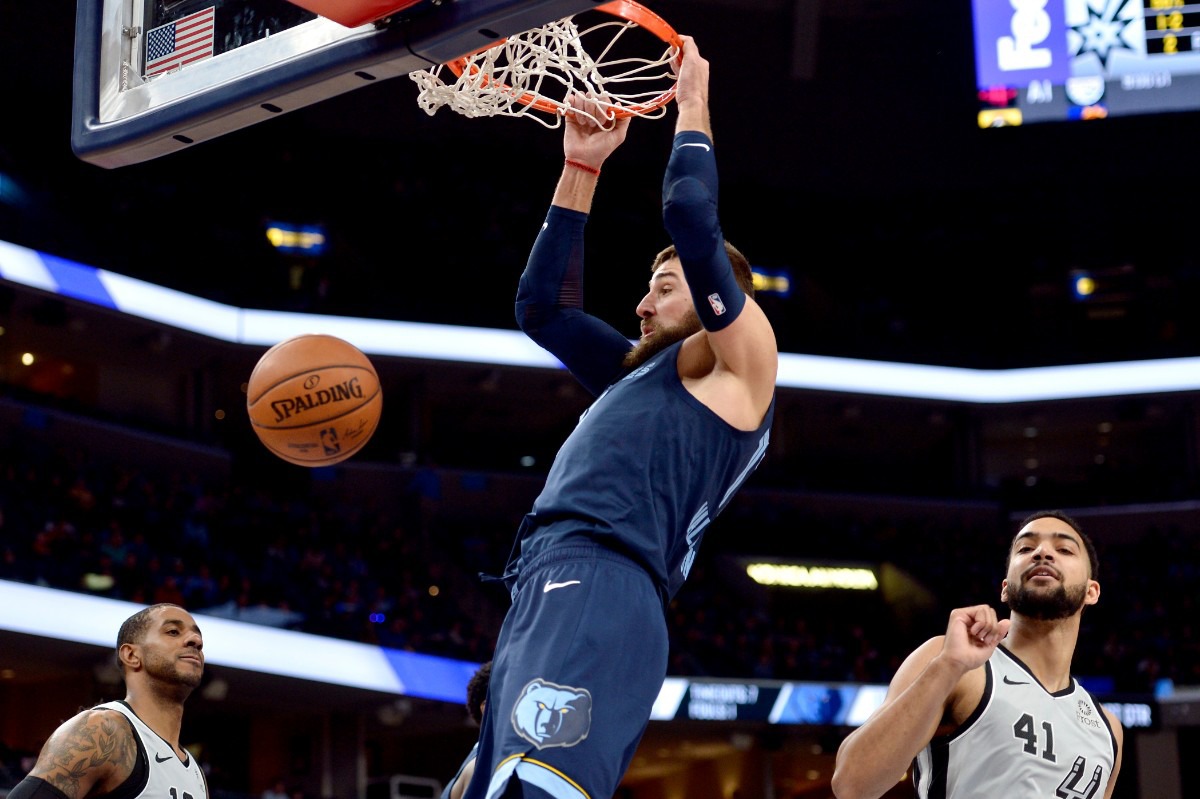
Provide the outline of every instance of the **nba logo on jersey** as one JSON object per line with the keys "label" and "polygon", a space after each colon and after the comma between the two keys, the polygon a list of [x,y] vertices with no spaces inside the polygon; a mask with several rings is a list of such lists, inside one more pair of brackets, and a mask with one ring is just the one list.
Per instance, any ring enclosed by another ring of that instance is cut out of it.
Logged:
{"label": "nba logo on jersey", "polygon": [[623,378],[623,381],[632,381],[648,373],[656,364],[650,363],[639,368]]}
{"label": "nba logo on jersey", "polygon": [[719,316],[724,314],[726,310],[725,306],[718,293],[712,293],[707,298],[715,315]]}

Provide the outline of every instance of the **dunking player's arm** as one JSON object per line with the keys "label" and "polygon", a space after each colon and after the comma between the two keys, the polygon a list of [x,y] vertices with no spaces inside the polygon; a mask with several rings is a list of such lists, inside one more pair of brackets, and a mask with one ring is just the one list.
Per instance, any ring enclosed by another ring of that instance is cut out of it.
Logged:
{"label": "dunking player's arm", "polygon": [[[604,129],[579,113],[565,122],[564,147],[565,161],[547,217],[533,247],[519,285],[516,304],[516,322],[529,337],[556,356],[591,394],[598,396],[621,374],[623,361],[630,348],[629,340],[612,326],[583,312],[584,229],[603,162],[624,140],[630,119],[619,120]],[[567,101],[577,109],[594,110],[594,105],[580,95],[571,95]]]}
{"label": "dunking player's arm", "polygon": [[[757,303],[738,287],[725,247],[717,216],[717,176],[708,106],[709,64],[699,53],[692,38],[685,36],[676,97],[678,112],[675,141],[663,188],[663,217],[683,267],[683,289],[689,290],[704,330],[685,341],[678,363],[680,375],[689,391],[730,424],[741,430],[753,430],[760,424],[772,400],[778,367],[777,345],[771,325]],[[656,271],[656,279],[671,265],[670,260]],[[657,290],[652,280],[651,295]]]}
{"label": "dunking player's arm", "polygon": [[[685,35],[676,96],[678,111],[676,138],[663,187],[664,219],[677,253],[655,270],[648,293],[638,307],[645,339],[662,327],[679,324],[693,308],[704,328],[685,340],[677,364],[681,378],[688,391],[737,429],[753,430],[761,423],[773,396],[778,362],[776,341],[769,322],[759,306],[740,289],[727,255],[717,216],[717,177],[708,107],[709,63],[701,57],[693,40]],[[590,210],[602,163],[625,140],[629,119],[617,120],[605,129],[581,115],[567,125],[564,141],[565,163],[552,204],[573,214],[551,213],[546,225],[575,223],[575,235],[540,238],[529,265],[553,260],[544,253],[552,241],[570,241],[569,250],[555,253],[562,263],[563,287],[555,298],[543,297],[540,309],[558,302],[561,312],[564,297],[579,297],[578,275],[582,272],[582,219]],[[598,342],[590,348],[563,346],[563,336],[550,336],[531,310],[532,281],[523,280],[518,316],[524,330],[561,358],[595,394],[614,376],[595,365],[603,359],[595,353],[619,349],[615,341],[593,325],[575,324],[573,335],[585,333]],[[570,101],[575,108],[592,110],[588,100],[574,96]],[[690,294],[692,309],[681,306]]]}

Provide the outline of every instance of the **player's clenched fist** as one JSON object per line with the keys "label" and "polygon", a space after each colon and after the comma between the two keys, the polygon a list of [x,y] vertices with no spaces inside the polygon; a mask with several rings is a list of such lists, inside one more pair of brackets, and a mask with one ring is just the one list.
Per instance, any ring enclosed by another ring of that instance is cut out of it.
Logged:
{"label": "player's clenched fist", "polygon": [[1009,619],[998,619],[996,612],[991,606],[984,604],[971,607],[955,609],[951,613],[944,641],[942,656],[960,665],[965,672],[982,666],[992,654],[999,643],[1007,636],[1010,625]]}

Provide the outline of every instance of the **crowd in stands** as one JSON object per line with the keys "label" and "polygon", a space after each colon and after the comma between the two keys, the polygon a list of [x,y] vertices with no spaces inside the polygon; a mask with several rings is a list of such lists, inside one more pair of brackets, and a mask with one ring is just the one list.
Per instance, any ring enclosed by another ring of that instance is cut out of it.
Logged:
{"label": "crowd in stands", "polygon": [[[476,575],[502,569],[518,519],[487,517],[486,490],[474,522],[444,512],[436,469],[396,470],[396,493],[405,501],[385,506],[191,475],[183,464],[174,472],[99,461],[88,450],[34,447],[13,434],[6,443],[0,474],[0,578],[146,603],[175,602],[191,610],[397,648],[480,662],[489,660],[507,595],[481,587]],[[766,491],[749,490],[711,527],[691,578],[668,610],[674,675],[886,682],[903,656],[924,638],[942,631],[946,612],[957,605],[997,601],[1004,554],[1014,526],[1007,518],[951,523],[930,518],[863,514],[860,518],[795,509]],[[1102,602],[1085,614],[1075,671],[1112,678],[1115,691],[1149,691],[1163,680],[1200,685],[1200,638],[1193,590],[1200,572],[1200,529],[1146,527],[1145,533],[1115,544],[1100,538]],[[865,596],[756,588],[729,564],[748,555],[891,564],[925,589],[909,604],[885,603],[877,591]]]}
{"label": "crowd in stands", "polygon": [[447,590],[431,594],[432,586],[445,587],[452,564],[411,521],[382,512],[326,506],[294,496],[276,496],[265,490],[205,483],[183,471],[164,474],[91,462],[86,452],[23,453],[9,446],[0,477],[0,578],[144,603],[173,602],[197,612],[303,630],[307,632],[476,661],[490,659],[494,632],[461,610]]}

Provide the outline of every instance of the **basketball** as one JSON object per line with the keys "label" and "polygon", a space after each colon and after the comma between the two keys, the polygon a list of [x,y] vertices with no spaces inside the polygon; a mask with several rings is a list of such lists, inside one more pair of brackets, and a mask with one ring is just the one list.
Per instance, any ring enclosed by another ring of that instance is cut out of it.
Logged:
{"label": "basketball", "polygon": [[377,373],[368,358],[353,345],[337,337],[321,334],[302,334],[278,343],[264,353],[253,370],[247,386],[247,410],[254,432],[267,449],[285,461],[307,467],[327,466],[346,460],[362,448],[375,432],[382,410],[382,393]]}

